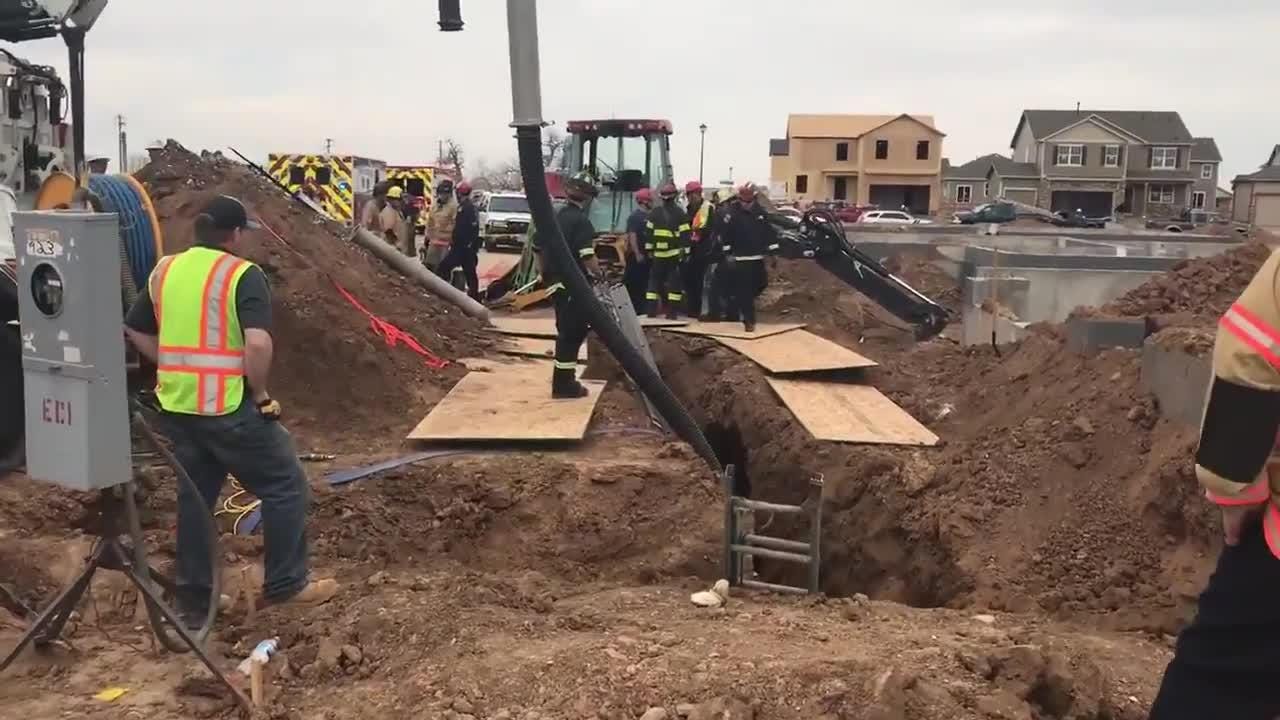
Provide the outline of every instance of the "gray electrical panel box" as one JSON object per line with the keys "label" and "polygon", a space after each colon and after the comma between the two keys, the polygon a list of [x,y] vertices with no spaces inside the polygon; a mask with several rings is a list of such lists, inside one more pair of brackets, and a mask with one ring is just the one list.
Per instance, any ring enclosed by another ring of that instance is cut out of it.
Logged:
{"label": "gray electrical panel box", "polygon": [[27,468],[30,478],[78,490],[93,490],[123,483],[131,478],[131,439],[127,399],[118,223],[116,214],[35,211],[13,213],[13,223],[18,272],[18,296],[25,394]]}

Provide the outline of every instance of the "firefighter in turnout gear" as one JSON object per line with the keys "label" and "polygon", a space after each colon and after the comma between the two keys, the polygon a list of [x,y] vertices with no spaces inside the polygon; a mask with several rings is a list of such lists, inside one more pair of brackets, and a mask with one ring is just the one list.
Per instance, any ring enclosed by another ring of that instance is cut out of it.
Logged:
{"label": "firefighter in turnout gear", "polygon": [[[589,391],[577,380],[576,373],[578,353],[589,331],[588,319],[580,301],[571,296],[560,275],[546,256],[540,243],[541,235],[535,233],[532,240],[540,274],[553,297],[557,332],[552,383],[552,398],[567,399],[585,397]],[[568,202],[557,212],[557,222],[564,238],[579,267],[590,280],[598,281],[603,277],[594,252],[595,231],[586,211],[598,191],[594,178],[587,172],[579,172],[566,180],[564,186]]]}
{"label": "firefighter in turnout gear", "polygon": [[721,248],[726,255],[722,269],[728,268],[729,290],[733,307],[740,316],[747,332],[754,332],[756,323],[755,299],[767,285],[767,274],[764,261],[766,253],[777,252],[779,241],[766,213],[756,200],[755,188],[748,183],[739,188],[737,202],[727,210],[721,221]]}
{"label": "firefighter in turnout gear", "polygon": [[1214,572],[1199,599],[1196,617],[1181,633],[1148,717],[1152,720],[1199,720],[1210,717],[1270,720],[1280,716],[1280,448],[1280,266],[1280,252],[1273,252],[1218,324],[1212,358],[1212,374],[1195,457],[1195,473],[1207,499],[1221,510],[1224,543]]}
{"label": "firefighter in turnout gear", "polygon": [[646,225],[647,237],[646,249],[651,259],[650,275],[646,300],[649,304],[648,313],[649,317],[657,317],[664,305],[667,319],[676,319],[683,296],[681,289],[681,267],[688,257],[691,229],[687,216],[677,203],[678,191],[674,183],[668,182],[660,188],[661,204],[650,212]]}
{"label": "firefighter in turnout gear", "polygon": [[723,319],[732,322],[739,322],[739,317],[730,294],[730,271],[725,260],[722,237],[722,222],[733,203],[735,195],[731,190],[723,188],[715,193],[715,206],[712,212],[715,228],[711,242],[704,247],[707,260],[704,295],[707,307],[706,322],[719,322]]}
{"label": "firefighter in turnout gear", "polygon": [[697,181],[689,181],[684,188],[687,202],[686,212],[690,225],[690,250],[683,269],[682,277],[686,300],[686,310],[689,318],[700,318],[703,310],[703,290],[704,278],[708,262],[708,250],[712,244],[711,237],[715,228],[714,219],[714,209],[711,203],[705,200],[702,185]]}

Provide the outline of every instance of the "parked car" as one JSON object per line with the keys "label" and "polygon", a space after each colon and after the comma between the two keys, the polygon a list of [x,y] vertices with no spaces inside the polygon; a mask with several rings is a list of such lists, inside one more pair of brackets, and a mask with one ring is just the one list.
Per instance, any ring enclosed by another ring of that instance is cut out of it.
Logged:
{"label": "parked car", "polygon": [[782,206],[775,209],[775,213],[798,221],[802,219],[804,213],[792,206]]}
{"label": "parked car", "polygon": [[927,219],[917,218],[906,212],[894,210],[871,210],[861,214],[858,222],[865,224],[930,224],[933,222]]}
{"label": "parked car", "polygon": [[510,248],[521,249],[532,218],[527,200],[523,193],[503,192],[494,192],[483,198],[479,207],[480,213],[481,232],[485,249],[492,251],[501,248]]}
{"label": "parked car", "polygon": [[1053,213],[1051,217],[1047,218],[1047,222],[1060,227],[1083,228],[1105,228],[1107,222],[1111,221],[1112,217],[1088,217],[1080,209],[1071,211],[1061,210]]}
{"label": "parked car", "polygon": [[1200,209],[1188,209],[1183,210],[1177,219],[1148,219],[1145,224],[1146,229],[1162,230],[1175,233],[1194,230],[1200,226],[1212,223],[1217,221],[1217,213]]}
{"label": "parked car", "polygon": [[1005,202],[993,202],[979,205],[968,211],[954,213],[952,222],[962,224],[981,224],[1010,222],[1017,218],[1016,208],[1013,204]]}

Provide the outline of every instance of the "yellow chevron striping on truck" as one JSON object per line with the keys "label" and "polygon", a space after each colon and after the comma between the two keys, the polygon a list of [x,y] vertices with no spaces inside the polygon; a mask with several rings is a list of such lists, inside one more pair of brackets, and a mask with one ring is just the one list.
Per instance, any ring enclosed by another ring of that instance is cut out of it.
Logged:
{"label": "yellow chevron striping on truck", "polygon": [[273,153],[268,156],[267,170],[274,178],[293,192],[301,191],[310,181],[317,190],[316,200],[333,219],[350,224],[354,216],[354,191],[352,180],[353,157],[318,154],[295,154]]}

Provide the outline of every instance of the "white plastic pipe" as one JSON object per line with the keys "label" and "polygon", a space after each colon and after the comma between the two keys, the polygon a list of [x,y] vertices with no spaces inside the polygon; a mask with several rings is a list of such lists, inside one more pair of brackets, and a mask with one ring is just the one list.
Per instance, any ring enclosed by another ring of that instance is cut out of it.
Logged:
{"label": "white plastic pipe", "polygon": [[432,272],[416,260],[403,254],[398,248],[394,247],[365,228],[358,228],[353,235],[353,240],[376,256],[393,269],[417,283],[429,291],[461,309],[468,316],[482,320],[488,320],[490,313],[486,307]]}

